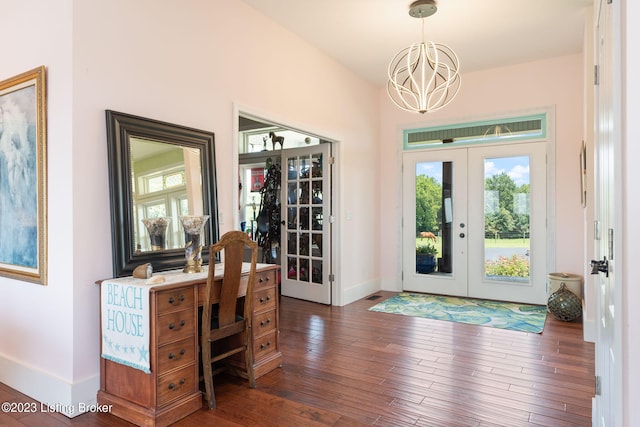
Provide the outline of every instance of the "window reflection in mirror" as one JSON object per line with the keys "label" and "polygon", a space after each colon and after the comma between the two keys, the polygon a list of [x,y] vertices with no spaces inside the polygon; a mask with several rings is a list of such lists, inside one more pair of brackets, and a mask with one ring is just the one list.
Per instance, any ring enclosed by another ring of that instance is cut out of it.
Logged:
{"label": "window reflection in mirror", "polygon": [[132,199],[133,200],[134,246],[133,250],[137,253],[182,248],[185,244],[184,235],[179,217],[185,215],[203,215],[202,178],[200,172],[200,150],[196,148],[186,147],[138,138],[131,138],[130,143]]}

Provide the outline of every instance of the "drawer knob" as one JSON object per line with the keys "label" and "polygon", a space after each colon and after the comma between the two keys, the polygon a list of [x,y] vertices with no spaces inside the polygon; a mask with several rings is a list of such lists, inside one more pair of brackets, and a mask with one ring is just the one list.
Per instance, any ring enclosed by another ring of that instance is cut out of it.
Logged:
{"label": "drawer knob", "polygon": [[269,317],[266,321],[264,320],[263,319],[260,323],[261,326],[269,325],[271,323],[271,319]]}
{"label": "drawer knob", "polygon": [[[169,384],[168,387],[169,390],[173,390],[177,388],[178,386],[172,382],[172,383]],[[180,387],[185,384],[186,380],[185,378],[181,378],[179,382],[179,387]]]}
{"label": "drawer knob", "polygon": [[[168,356],[169,359],[172,360],[176,358],[176,355],[172,352],[170,352]],[[181,349],[179,352],[179,355],[182,356],[185,354],[185,349]]]}
{"label": "drawer knob", "polygon": [[267,297],[261,297],[259,300],[260,303],[263,304],[270,301],[270,296],[265,296]]}
{"label": "drawer knob", "polygon": [[264,349],[270,347],[271,343],[270,341],[267,341],[266,344],[264,343],[263,342],[260,346],[261,349]]}
{"label": "drawer knob", "polygon": [[[171,296],[168,301],[170,302],[168,303],[173,305],[177,303],[176,302],[173,296]],[[180,294],[178,298],[178,299],[180,302],[184,302],[185,298],[186,297],[182,294]]]}
{"label": "drawer knob", "polygon": [[[170,330],[174,330],[176,327],[176,326],[173,322],[171,323],[170,323],[168,327]],[[185,323],[186,323],[185,320],[181,320],[179,323],[179,325],[181,328],[184,327]]]}

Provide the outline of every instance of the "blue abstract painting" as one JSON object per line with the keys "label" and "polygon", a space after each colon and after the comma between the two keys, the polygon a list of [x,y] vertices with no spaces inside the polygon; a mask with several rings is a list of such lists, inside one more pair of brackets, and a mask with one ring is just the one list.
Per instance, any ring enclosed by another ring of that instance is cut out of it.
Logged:
{"label": "blue abstract painting", "polygon": [[36,123],[36,87],[31,85],[0,95],[0,264],[34,269],[38,269],[38,177]]}

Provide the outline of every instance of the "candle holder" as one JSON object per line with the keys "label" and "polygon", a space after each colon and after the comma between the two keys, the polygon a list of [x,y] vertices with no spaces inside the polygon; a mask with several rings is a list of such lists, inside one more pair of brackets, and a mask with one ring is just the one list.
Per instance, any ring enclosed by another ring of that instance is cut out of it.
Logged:
{"label": "candle holder", "polygon": [[146,228],[148,232],[152,251],[160,251],[165,249],[166,233],[167,228],[170,222],[171,218],[167,217],[156,217],[158,218],[146,219],[141,219]]}
{"label": "candle holder", "polygon": [[185,255],[186,263],[183,272],[186,273],[197,273],[203,271],[201,254],[202,248],[202,231],[210,215],[204,215],[200,216],[192,215],[180,217],[185,234]]}

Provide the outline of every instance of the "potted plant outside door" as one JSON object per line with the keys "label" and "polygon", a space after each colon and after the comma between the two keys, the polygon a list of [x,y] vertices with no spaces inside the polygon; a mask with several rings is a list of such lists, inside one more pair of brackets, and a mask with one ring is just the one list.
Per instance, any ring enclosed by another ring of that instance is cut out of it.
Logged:
{"label": "potted plant outside door", "polygon": [[421,242],[416,244],[416,272],[422,274],[428,274],[434,272],[436,268],[436,258],[438,251],[435,245],[431,242]]}

